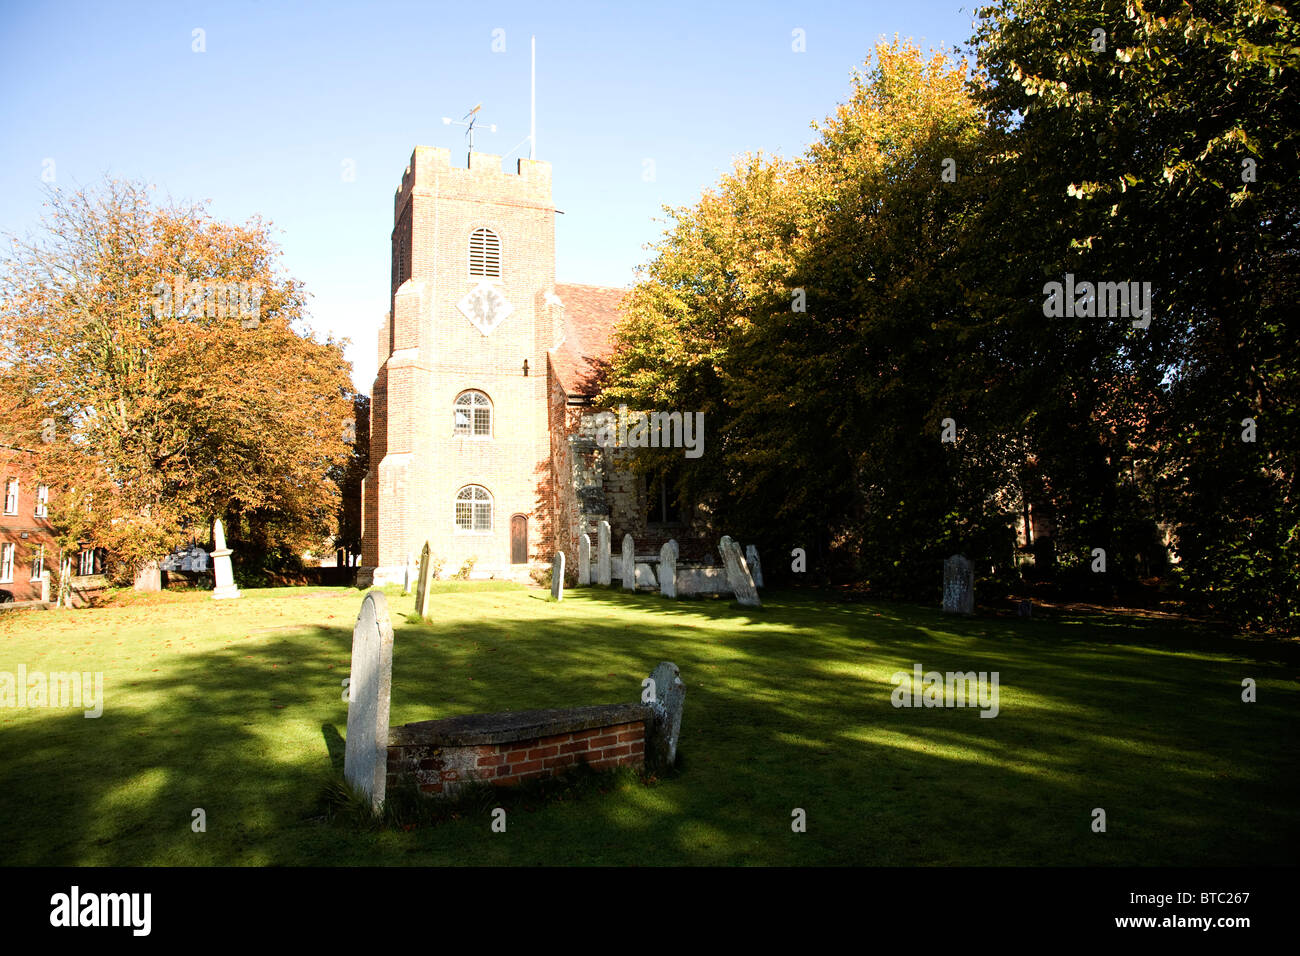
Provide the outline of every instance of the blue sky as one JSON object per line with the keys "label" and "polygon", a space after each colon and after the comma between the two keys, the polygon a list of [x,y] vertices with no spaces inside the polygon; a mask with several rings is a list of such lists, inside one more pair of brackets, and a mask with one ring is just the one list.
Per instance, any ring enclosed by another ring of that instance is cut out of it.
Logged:
{"label": "blue sky", "polygon": [[[504,154],[529,135],[529,37],[537,36],[538,158],[554,164],[559,281],[627,286],[663,229],[661,206],[689,204],[747,151],[800,154],[813,137],[810,122],[826,117],[848,94],[851,74],[880,38],[912,37],[924,48],[962,45],[971,33],[971,0],[822,3],[441,3],[296,4],[284,2],[26,3],[0,0],[0,232],[24,234],[41,216],[42,171],[52,169],[58,186],[89,185],[106,175],[147,181],[176,198],[209,200],[213,216],[237,222],[258,214],[275,225],[284,271],[307,284],[312,326],[350,338],[355,384],[368,393],[376,369],[375,332],[387,305],[392,195],[415,144],[450,147],[455,161],[464,164],[464,130],[441,122],[482,102],[481,123],[496,123],[498,132],[477,134],[476,150]],[[804,30],[806,51],[791,49],[795,29]],[[193,51],[195,29],[203,30],[204,53]],[[644,178],[645,160],[654,161],[654,181]]]}

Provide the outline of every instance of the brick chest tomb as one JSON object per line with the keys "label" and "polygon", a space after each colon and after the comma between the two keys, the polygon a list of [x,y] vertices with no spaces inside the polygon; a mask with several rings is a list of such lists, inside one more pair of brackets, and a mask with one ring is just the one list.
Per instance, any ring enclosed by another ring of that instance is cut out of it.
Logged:
{"label": "brick chest tomb", "polygon": [[510,786],[529,779],[560,774],[583,763],[596,771],[622,766],[663,768],[675,762],[684,690],[678,669],[669,662],[661,663],[643,683],[639,702],[467,715],[388,728],[389,698],[391,691],[392,632],[382,591],[366,594],[354,633],[353,669],[349,679],[348,732],[344,774],[353,785],[369,795],[377,810],[389,789],[413,786],[427,796],[454,796],[460,788],[475,781]]}

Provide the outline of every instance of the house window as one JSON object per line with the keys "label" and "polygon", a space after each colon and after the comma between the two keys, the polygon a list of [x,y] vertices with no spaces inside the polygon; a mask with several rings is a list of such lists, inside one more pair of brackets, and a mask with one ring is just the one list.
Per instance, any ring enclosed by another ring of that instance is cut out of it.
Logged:
{"label": "house window", "polygon": [[15,544],[11,543],[5,543],[0,548],[0,583],[11,583],[13,580],[13,576],[15,549]]}
{"label": "house window", "polygon": [[486,228],[475,229],[470,238],[469,249],[469,275],[474,276],[501,278],[501,243],[497,234]]}
{"label": "house window", "polygon": [[44,485],[39,485],[37,491],[37,499],[35,509],[35,517],[48,517],[48,486]]}
{"label": "house window", "polygon": [[454,408],[454,434],[475,437],[491,437],[492,405],[485,394],[475,391],[468,391],[457,397]]}
{"label": "house window", "polygon": [[40,580],[44,572],[44,555],[45,545],[40,545],[37,549],[32,565],[31,580],[35,581]]}
{"label": "house window", "polygon": [[458,492],[455,504],[455,514],[457,529],[461,531],[476,532],[490,532],[492,528],[492,499],[490,493],[483,487],[476,485],[470,485],[463,488]]}
{"label": "house window", "polygon": [[18,503],[19,483],[17,478],[7,480],[5,488],[4,514],[9,515],[16,515],[18,512]]}

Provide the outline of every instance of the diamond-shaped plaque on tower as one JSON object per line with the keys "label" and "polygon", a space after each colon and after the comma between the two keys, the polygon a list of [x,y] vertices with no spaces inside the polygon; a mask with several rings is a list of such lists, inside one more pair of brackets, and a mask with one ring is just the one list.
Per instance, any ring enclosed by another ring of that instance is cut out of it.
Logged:
{"label": "diamond-shaped plaque on tower", "polygon": [[458,302],[458,308],[483,335],[488,335],[506,318],[513,312],[513,307],[499,290],[489,282],[483,280],[471,290]]}

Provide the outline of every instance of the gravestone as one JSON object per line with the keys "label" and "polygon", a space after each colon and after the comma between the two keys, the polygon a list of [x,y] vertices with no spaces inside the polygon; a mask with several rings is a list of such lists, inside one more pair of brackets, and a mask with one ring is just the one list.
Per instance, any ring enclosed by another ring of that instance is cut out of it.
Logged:
{"label": "gravestone", "polygon": [[648,590],[652,591],[658,589],[658,583],[654,569],[650,563],[642,562],[635,563],[635,572],[634,577],[636,590]]}
{"label": "gravestone", "polygon": [[1027,618],[1032,616],[1032,602],[1027,600],[1019,602],[1018,609],[1018,616]]}
{"label": "gravestone", "polygon": [[161,568],[158,561],[149,561],[139,570],[133,584],[133,590],[147,592],[158,592],[162,590]]}
{"label": "gravestone", "polygon": [[676,761],[682,713],[684,702],[684,685],[677,666],[670,662],[661,662],[649,676],[654,684],[654,702],[647,704],[648,713],[647,730],[647,763],[653,768],[661,771],[671,768]]}
{"label": "gravestone", "polygon": [[563,552],[556,552],[553,561],[551,576],[551,590],[552,598],[557,601],[562,601],[563,597],[565,566],[565,556]]}
{"label": "gravestone", "polygon": [[393,645],[394,637],[383,591],[372,590],[365,596],[354,630],[348,690],[348,710],[344,773],[347,780],[353,787],[370,797],[372,809],[377,811],[385,798]]}
{"label": "gravestone", "polygon": [[415,611],[421,620],[427,619],[428,601],[430,594],[430,581],[432,573],[432,567],[429,542],[427,540],[422,549],[417,581],[416,592]]}
{"label": "gravestone", "polygon": [[602,519],[598,525],[597,581],[600,586],[609,586],[612,580],[611,571],[611,556],[610,552],[611,544],[611,531],[608,521]]}
{"label": "gravestone", "polygon": [[44,603],[49,603],[51,595],[51,573],[47,570],[43,572],[40,579],[41,589],[41,596],[40,600]]}
{"label": "gravestone", "polygon": [[723,536],[720,542],[719,549],[724,563],[728,585],[740,605],[751,607],[762,607],[754,582],[739,546],[728,536]]}
{"label": "gravestone", "polygon": [[215,584],[212,599],[240,598],[240,593],[233,581],[233,573],[230,556],[234,552],[226,546],[223,523],[218,518],[214,524],[213,537],[214,541],[213,560]]}
{"label": "gravestone", "polygon": [[746,547],[746,560],[756,586],[758,588],[764,587],[764,583],[760,558],[756,546],[752,544]]}
{"label": "gravestone", "polygon": [[403,595],[410,594],[416,574],[413,568],[413,555],[408,551],[404,568]]}
{"label": "gravestone", "polygon": [[662,596],[675,599],[677,595],[676,586],[676,566],[679,546],[675,539],[671,539],[663,545],[660,552],[659,579],[660,592]]}
{"label": "gravestone", "polygon": [[974,598],[973,568],[971,562],[962,555],[953,555],[944,562],[943,591],[942,611],[947,613],[973,614]]}
{"label": "gravestone", "polygon": [[577,578],[579,586],[589,586],[591,582],[591,548],[589,535],[584,532],[579,535],[578,543],[579,565],[577,572]]}
{"label": "gravestone", "polygon": [[622,587],[627,590],[635,590],[635,563],[634,544],[632,536],[629,532],[624,537],[622,543]]}

